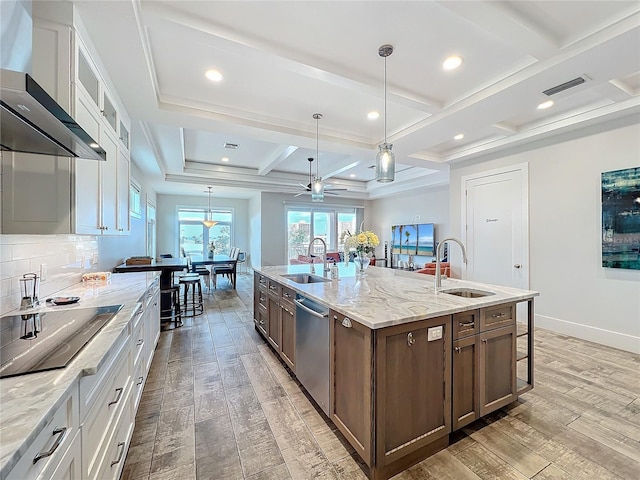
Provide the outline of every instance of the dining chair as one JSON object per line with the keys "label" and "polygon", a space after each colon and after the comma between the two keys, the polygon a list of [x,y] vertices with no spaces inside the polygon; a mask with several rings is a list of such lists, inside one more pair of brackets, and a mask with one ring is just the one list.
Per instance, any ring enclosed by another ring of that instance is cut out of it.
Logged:
{"label": "dining chair", "polygon": [[[212,269],[212,274],[213,284],[214,288],[217,288],[217,276],[222,275],[227,276],[235,289],[237,262],[232,263],[219,265],[214,265]],[[238,256],[240,252],[240,248],[233,247],[229,255],[232,260],[238,260]]]}

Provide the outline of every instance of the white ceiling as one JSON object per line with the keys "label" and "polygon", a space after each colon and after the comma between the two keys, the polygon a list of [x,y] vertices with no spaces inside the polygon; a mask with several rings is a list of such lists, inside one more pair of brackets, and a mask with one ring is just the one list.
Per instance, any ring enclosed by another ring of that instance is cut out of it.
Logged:
{"label": "white ceiling", "polygon": [[[295,192],[308,182],[309,157],[320,157],[313,166],[330,185],[349,188],[342,196],[372,199],[413,188],[447,184],[449,164],[549,138],[562,133],[640,113],[640,3],[636,1],[305,1],[131,1],[76,1],[82,19],[111,78],[132,119],[132,158],[158,193],[204,194],[203,185],[214,185],[216,195],[248,198],[258,191]],[[397,176],[391,185],[372,181],[376,148],[384,139],[384,62],[377,49],[388,42],[395,49],[387,59],[387,136],[397,155]],[[582,75],[586,83],[552,96],[555,106],[543,111],[535,107],[548,98],[542,91]],[[455,71],[443,71],[441,62],[452,54],[463,56],[464,64]],[[224,74],[223,82],[211,83],[203,74],[212,67]],[[376,121],[366,119],[372,109],[382,113]],[[238,150],[224,149],[224,142],[239,144]],[[315,112],[322,113],[316,137]],[[459,141],[452,139],[458,132],[466,135]]]}

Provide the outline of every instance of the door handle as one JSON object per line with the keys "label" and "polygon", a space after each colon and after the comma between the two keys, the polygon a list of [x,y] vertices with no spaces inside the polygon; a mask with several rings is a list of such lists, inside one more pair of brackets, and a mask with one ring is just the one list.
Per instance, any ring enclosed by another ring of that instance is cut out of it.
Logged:
{"label": "door handle", "polygon": [[516,264],[515,263],[514,268],[519,269],[522,267],[521,264]]}
{"label": "door handle", "polygon": [[412,346],[414,345],[416,340],[415,339],[413,336],[412,332],[409,332],[407,336],[407,342],[408,346]]}

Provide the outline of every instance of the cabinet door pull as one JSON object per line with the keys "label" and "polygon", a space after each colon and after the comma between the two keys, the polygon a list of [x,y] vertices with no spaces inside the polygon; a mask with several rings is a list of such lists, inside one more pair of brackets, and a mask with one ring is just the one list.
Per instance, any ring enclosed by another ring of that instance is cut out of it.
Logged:
{"label": "cabinet door pull", "polygon": [[123,392],[123,388],[121,387],[115,389],[115,390],[117,393],[116,399],[115,400],[108,403],[108,406],[110,406],[118,403],[121,397]]}
{"label": "cabinet door pull", "polygon": [[291,298],[291,294],[285,292],[284,294],[283,292],[283,296],[286,298]]}
{"label": "cabinet door pull", "polygon": [[507,314],[503,312],[504,313],[494,314],[490,317],[492,318],[503,318],[507,316]]}
{"label": "cabinet door pull", "polygon": [[120,462],[122,458],[124,451],[125,442],[119,442],[117,445],[117,446],[120,450],[119,454],[116,460],[112,461],[110,465],[112,467]]}
{"label": "cabinet door pull", "polygon": [[259,325],[265,325],[265,321],[264,320],[260,320],[259,323]]}
{"label": "cabinet door pull", "polygon": [[475,323],[476,322],[473,321],[469,322],[463,323],[465,322],[459,322],[459,326],[462,327],[473,327]]}
{"label": "cabinet door pull", "polygon": [[455,346],[457,347],[454,347],[454,349],[456,353],[460,353],[461,352],[461,348],[459,346]]}
{"label": "cabinet door pull", "polygon": [[482,343],[486,344],[487,343],[487,339],[482,339]]}
{"label": "cabinet door pull", "polygon": [[351,320],[347,317],[345,317],[342,322],[342,325],[347,328],[352,328],[352,324]]}
{"label": "cabinet door pull", "polygon": [[140,385],[142,384],[144,379],[142,378],[144,377],[140,376],[138,381],[136,385]]}
{"label": "cabinet door pull", "polygon": [[137,342],[137,346],[139,346],[143,345],[144,341],[143,339],[139,339],[138,344]]}
{"label": "cabinet door pull", "polygon": [[58,435],[58,436],[51,448],[51,449],[45,452],[41,452],[36,455],[33,460],[33,464],[36,464],[40,459],[45,458],[52,455],[60,445],[66,435],[67,427],[60,427],[55,429],[54,428],[52,435]]}
{"label": "cabinet door pull", "polygon": [[407,342],[408,346],[413,346],[416,340],[415,339],[413,336],[412,332],[409,332],[407,336]]}

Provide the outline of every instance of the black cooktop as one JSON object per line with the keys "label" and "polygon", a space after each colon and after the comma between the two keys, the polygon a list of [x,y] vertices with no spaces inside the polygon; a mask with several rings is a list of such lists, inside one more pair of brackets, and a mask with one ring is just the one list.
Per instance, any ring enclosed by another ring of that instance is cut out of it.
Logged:
{"label": "black cooktop", "polygon": [[60,310],[4,316],[0,318],[0,378],[63,368],[70,363],[81,350],[122,307],[122,305],[103,306],[103,307]]}

